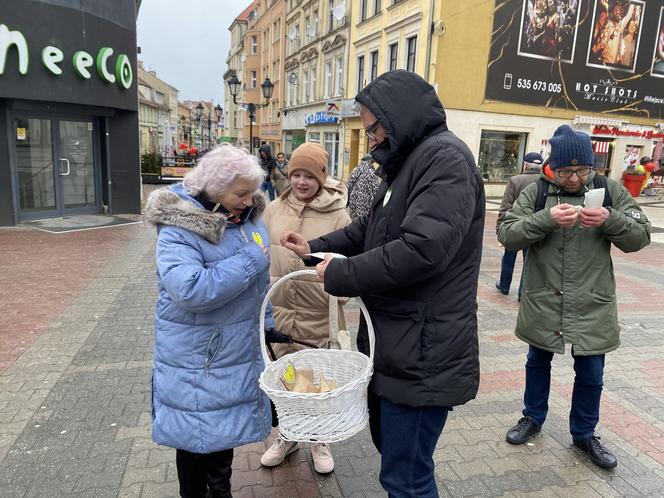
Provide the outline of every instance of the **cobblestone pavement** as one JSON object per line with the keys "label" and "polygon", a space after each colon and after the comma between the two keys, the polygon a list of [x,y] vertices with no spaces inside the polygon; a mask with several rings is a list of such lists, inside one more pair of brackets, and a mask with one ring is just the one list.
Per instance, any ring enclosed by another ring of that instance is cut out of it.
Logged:
{"label": "cobblestone pavement", "polygon": [[[150,377],[153,310],[155,295],[153,230],[140,224],[74,233],[54,235],[27,229],[0,229],[0,370],[0,497],[158,497],[178,495],[173,450],[156,446],[150,439]],[[520,417],[526,347],[512,335],[518,304],[514,295],[504,296],[494,290],[502,253],[494,234],[496,204],[490,201],[480,282],[479,305],[482,381],[478,399],[452,412],[435,454],[441,496],[664,496],[664,306],[660,297],[664,292],[664,244],[657,243],[631,256],[614,250],[623,343],[618,351],[608,355],[599,433],[619,457],[620,466],[612,473],[596,469],[572,446],[567,426],[573,371],[570,355],[555,357],[549,418],[542,432],[531,445],[516,447],[504,443],[504,431]],[[385,497],[378,482],[379,459],[366,432],[332,448],[336,463],[335,473],[324,477],[313,473],[310,452],[306,447],[288,457],[285,465],[272,470],[260,468],[259,460],[267,442],[236,449],[233,480],[234,497]],[[652,240],[664,243],[664,203],[647,205],[646,211],[657,227]],[[356,307],[349,311],[351,325],[358,323]]]}

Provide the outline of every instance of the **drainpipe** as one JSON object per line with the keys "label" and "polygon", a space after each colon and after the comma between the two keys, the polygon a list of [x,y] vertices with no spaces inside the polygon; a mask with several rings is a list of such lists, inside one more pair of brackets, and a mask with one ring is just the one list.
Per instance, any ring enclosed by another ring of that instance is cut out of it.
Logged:
{"label": "drainpipe", "polygon": [[[429,81],[431,63],[430,59],[432,39],[433,35],[433,18],[434,14],[435,0],[430,0],[430,7],[428,23],[427,47],[426,50],[426,59],[425,79],[428,83]],[[442,0],[439,1],[442,3]]]}

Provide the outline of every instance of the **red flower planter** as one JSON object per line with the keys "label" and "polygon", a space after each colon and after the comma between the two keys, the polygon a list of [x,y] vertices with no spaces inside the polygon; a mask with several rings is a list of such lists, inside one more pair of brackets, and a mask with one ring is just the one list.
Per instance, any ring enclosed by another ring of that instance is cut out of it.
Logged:
{"label": "red flower planter", "polygon": [[646,175],[639,175],[623,174],[622,178],[624,186],[633,197],[638,197],[641,193]]}

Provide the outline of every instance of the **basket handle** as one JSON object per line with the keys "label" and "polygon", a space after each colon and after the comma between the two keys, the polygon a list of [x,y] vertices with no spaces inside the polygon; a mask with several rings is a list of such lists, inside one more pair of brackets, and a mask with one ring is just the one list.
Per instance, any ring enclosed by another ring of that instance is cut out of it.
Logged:
{"label": "basket handle", "polygon": [[[309,269],[295,271],[288,274],[275,281],[266,294],[261,307],[259,320],[260,320],[259,328],[261,337],[260,345],[265,365],[269,365],[272,361],[269,355],[265,338],[265,314],[271,297],[276,291],[276,289],[286,281],[304,275],[311,275],[316,276],[316,270]],[[373,363],[375,344],[375,334],[373,325],[368,311],[361,298],[356,297],[357,303],[364,316],[367,326],[369,339],[370,353],[369,360]]]}

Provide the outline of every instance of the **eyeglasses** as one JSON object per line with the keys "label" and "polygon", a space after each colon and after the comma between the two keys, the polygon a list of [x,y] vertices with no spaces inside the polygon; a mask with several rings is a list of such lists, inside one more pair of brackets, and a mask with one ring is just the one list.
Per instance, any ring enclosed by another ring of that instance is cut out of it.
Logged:
{"label": "eyeglasses", "polygon": [[570,178],[574,173],[578,178],[585,176],[589,174],[592,168],[590,167],[582,167],[575,170],[563,169],[558,169],[557,171],[559,178]]}
{"label": "eyeglasses", "polygon": [[375,120],[374,122],[365,129],[365,135],[370,139],[374,141],[377,141],[376,132],[380,124],[378,120]]}

